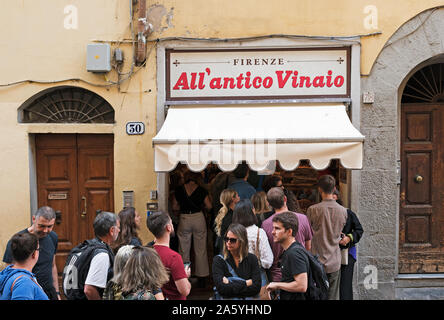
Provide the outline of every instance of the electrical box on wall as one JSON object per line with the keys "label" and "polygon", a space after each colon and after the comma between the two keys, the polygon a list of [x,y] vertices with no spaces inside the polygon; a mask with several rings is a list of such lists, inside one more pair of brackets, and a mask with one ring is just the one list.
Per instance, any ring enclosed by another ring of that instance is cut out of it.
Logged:
{"label": "electrical box on wall", "polygon": [[106,44],[87,44],[87,71],[95,73],[105,73],[111,71],[111,49],[110,45],[105,43]]}

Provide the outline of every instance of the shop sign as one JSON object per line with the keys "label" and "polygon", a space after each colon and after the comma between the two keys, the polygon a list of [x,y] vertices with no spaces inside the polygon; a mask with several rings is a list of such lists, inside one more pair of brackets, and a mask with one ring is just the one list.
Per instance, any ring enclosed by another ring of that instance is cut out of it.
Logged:
{"label": "shop sign", "polygon": [[350,98],[350,47],[328,47],[326,48],[265,49],[225,50],[166,50],[166,86],[167,100],[171,101],[200,100],[227,100],[284,99],[337,98]]}

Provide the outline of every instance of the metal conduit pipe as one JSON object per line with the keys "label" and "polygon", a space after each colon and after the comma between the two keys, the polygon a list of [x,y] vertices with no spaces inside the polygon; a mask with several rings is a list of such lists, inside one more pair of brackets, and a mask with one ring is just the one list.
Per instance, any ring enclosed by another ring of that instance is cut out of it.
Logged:
{"label": "metal conduit pipe", "polygon": [[146,20],[146,0],[138,0],[138,5],[139,3],[138,10],[139,11],[138,18],[138,40],[137,44],[136,63],[140,64],[144,62],[146,58],[146,36],[145,38],[146,25],[147,21]]}

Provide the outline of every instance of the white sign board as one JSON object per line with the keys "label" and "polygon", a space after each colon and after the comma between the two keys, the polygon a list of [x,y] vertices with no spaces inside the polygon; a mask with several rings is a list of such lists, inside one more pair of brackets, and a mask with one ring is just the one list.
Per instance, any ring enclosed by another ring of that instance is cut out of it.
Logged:
{"label": "white sign board", "polygon": [[128,122],[126,125],[126,131],[128,135],[140,135],[144,133],[145,131],[145,126],[143,122]]}
{"label": "white sign board", "polygon": [[350,47],[321,48],[275,49],[215,50],[210,51],[198,50],[166,50],[166,80],[167,100],[189,100],[248,99],[282,99],[328,97],[350,98]]}

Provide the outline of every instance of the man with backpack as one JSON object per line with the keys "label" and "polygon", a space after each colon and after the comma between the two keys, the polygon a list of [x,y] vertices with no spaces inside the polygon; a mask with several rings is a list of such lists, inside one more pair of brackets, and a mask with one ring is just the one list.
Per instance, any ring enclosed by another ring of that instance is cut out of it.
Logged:
{"label": "man with backpack", "polygon": [[279,243],[284,250],[281,256],[279,264],[282,272],[282,278],[280,282],[272,282],[266,287],[270,294],[278,290],[280,291],[280,300],[326,300],[328,296],[328,283],[326,274],[320,262],[295,239],[298,229],[298,219],[293,212],[286,211],[273,216],[273,230],[272,232],[274,241]]}
{"label": "man with backpack", "polygon": [[120,230],[120,222],[117,215],[113,213],[102,211],[95,218],[93,225],[96,238],[85,241],[73,249],[68,256],[63,273],[63,288],[65,296],[70,300],[101,300],[104,289],[108,281],[112,278],[113,272],[114,255],[110,245],[116,240]]}
{"label": "man with backpack", "polygon": [[347,209],[337,203],[333,196],[336,184],[335,178],[330,175],[322,175],[318,181],[318,190],[321,194],[322,202],[311,206],[307,211],[307,216],[311,224],[313,231],[313,239],[311,252],[319,256],[320,262],[324,265],[330,285],[329,290],[329,300],[339,300],[340,294],[341,251],[339,245],[341,238],[342,231],[346,223],[347,217]]}
{"label": "man with backpack", "polygon": [[304,253],[301,245],[295,239],[298,229],[298,220],[294,213],[288,211],[277,214],[272,218],[273,224],[273,229],[272,233],[274,241],[280,243],[284,251],[281,256],[280,263],[282,274],[282,278],[280,282],[272,282],[268,284],[267,289],[270,293],[280,289],[280,300],[305,300],[305,293],[308,287],[308,275],[310,271],[310,267],[308,258]]}

